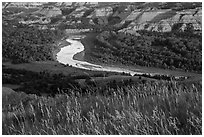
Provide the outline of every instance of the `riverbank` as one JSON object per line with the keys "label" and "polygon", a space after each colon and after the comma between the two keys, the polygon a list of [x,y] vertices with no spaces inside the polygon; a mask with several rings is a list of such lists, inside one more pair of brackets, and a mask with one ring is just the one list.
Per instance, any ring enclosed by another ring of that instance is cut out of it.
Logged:
{"label": "riverbank", "polygon": [[61,40],[57,41],[55,45],[53,47],[53,60],[56,61],[57,61],[57,53],[60,52],[61,48],[65,47],[66,46],[70,45],[70,43],[66,41],[67,37],[63,37]]}
{"label": "riverbank", "polygon": [[91,62],[91,57],[92,55],[91,54],[93,50],[95,45],[94,44],[95,37],[99,34],[97,33],[88,33],[85,35],[87,36],[82,39],[81,38],[81,42],[84,46],[84,52],[85,50],[84,57],[84,61],[90,62],[96,64],[94,63],[98,64],[95,62]]}
{"label": "riverbank", "polygon": [[57,61],[63,64],[68,65],[79,68],[84,69],[92,70],[96,70],[97,72],[97,70],[101,71],[101,66],[94,64],[88,63],[90,62],[81,61],[73,59],[73,57],[74,55],[83,51],[84,51],[84,47],[82,43],[80,42],[81,36],[77,37],[73,37],[75,38],[71,37],[66,39],[70,44],[71,42],[71,45],[61,48],[60,52],[57,53]]}
{"label": "riverbank", "polygon": [[84,59],[85,53],[85,51],[81,51],[83,52],[76,53],[73,57],[74,60],[85,61]]}

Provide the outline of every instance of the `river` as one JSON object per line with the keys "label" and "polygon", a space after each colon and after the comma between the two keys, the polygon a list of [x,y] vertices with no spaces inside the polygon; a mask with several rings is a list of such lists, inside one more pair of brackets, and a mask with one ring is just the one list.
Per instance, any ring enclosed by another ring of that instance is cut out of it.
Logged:
{"label": "river", "polygon": [[121,72],[128,73],[133,76],[133,75],[138,74],[143,74],[143,73],[121,68],[105,66],[94,64],[84,61],[80,61],[73,58],[75,54],[79,53],[80,52],[84,51],[84,46],[79,40],[82,38],[81,37],[77,37],[73,38],[69,38],[65,40],[71,44],[61,48],[61,49],[57,54],[57,61],[63,64],[67,65],[67,64],[77,68],[89,70],[96,71],[101,71],[116,72],[123,73]]}

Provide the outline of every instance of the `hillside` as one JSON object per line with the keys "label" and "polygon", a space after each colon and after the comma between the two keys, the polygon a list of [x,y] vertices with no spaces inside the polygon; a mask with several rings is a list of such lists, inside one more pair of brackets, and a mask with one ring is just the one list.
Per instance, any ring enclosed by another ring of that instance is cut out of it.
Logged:
{"label": "hillside", "polygon": [[[46,23],[47,25],[52,24],[52,20],[58,19],[63,22],[67,19],[71,20],[69,22],[65,21],[67,26],[74,25],[73,21],[80,20],[80,22],[76,25],[86,27],[102,25],[106,25],[123,26],[127,22],[130,24],[125,27],[121,27],[123,28],[119,31],[128,32],[131,28],[133,31],[144,30],[162,32],[167,32],[172,31],[177,24],[181,24],[179,28],[182,32],[190,23],[192,25],[194,30],[198,31],[202,31],[202,8],[200,3],[139,3],[59,3],[56,2],[52,3],[3,3],[7,7],[4,10],[18,7],[23,8],[27,7],[28,8],[38,8],[39,10],[31,14],[31,16],[38,16],[39,20],[42,16],[45,18],[51,19],[51,22]],[[26,15],[28,13],[19,13],[19,15],[24,14]],[[19,20],[25,20],[20,17]],[[29,22],[29,20],[26,21]]]}
{"label": "hillside", "polygon": [[[190,23],[192,25],[194,30],[199,31],[203,30],[202,29],[202,10],[201,8],[197,8],[195,9],[185,10],[181,11],[167,10],[156,10],[142,11],[134,13],[134,14],[130,16],[135,16],[131,18],[131,21],[132,21],[128,27],[129,28],[125,28],[122,30],[120,31],[126,31],[129,29],[131,29],[135,31],[142,30],[154,31],[161,32],[167,32],[172,31],[172,30],[176,24],[181,24],[179,28],[181,31],[184,31]],[[129,15],[123,22],[130,20],[130,19]]]}

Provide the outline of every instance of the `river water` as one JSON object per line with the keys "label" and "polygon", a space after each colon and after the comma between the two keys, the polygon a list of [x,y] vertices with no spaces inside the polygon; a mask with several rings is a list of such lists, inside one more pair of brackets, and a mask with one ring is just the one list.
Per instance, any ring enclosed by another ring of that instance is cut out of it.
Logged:
{"label": "river water", "polygon": [[73,59],[74,55],[80,52],[84,51],[84,47],[82,43],[78,40],[82,37],[77,37],[73,38],[69,38],[65,40],[71,44],[61,48],[61,49],[57,54],[57,58],[58,62],[59,62],[66,65],[68,64],[72,66],[73,67],[89,70],[98,71],[118,72],[120,73],[125,72],[123,73],[128,73],[133,76],[135,74],[143,74],[143,73],[121,68],[114,67],[104,66],[99,65],[90,63],[85,61],[81,61]]}

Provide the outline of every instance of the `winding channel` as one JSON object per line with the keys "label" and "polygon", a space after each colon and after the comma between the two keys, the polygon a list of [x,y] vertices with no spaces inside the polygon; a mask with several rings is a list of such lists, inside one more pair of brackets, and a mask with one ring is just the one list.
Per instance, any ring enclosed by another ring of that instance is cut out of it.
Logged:
{"label": "winding channel", "polygon": [[147,74],[151,76],[160,75],[172,75],[177,79],[182,77],[186,79],[193,76],[194,78],[193,79],[202,79],[202,77],[200,78],[200,74],[188,73],[189,74],[178,72],[174,74],[169,72],[166,74],[158,72],[143,72],[143,70],[141,69],[136,69],[132,70],[124,68],[115,67],[109,66],[104,66],[90,63],[85,61],[81,61],[76,59],[74,59],[74,57],[76,54],[81,52],[84,51],[84,46],[81,42],[80,39],[84,37],[85,36],[77,35],[76,37],[76,35],[66,39],[66,41],[71,44],[69,44],[61,49],[56,55],[56,57],[57,61],[65,65],[70,65],[73,67],[74,67],[87,70],[98,71],[114,72],[123,73],[128,73],[132,76],[134,76],[136,74],[140,75],[145,74]]}
{"label": "winding channel", "polygon": [[89,62],[76,60],[73,58],[75,54],[79,53],[80,52],[84,51],[84,47],[82,43],[78,40],[82,39],[79,37],[77,37],[73,38],[69,38],[65,40],[71,44],[61,48],[61,49],[57,54],[57,61],[61,63],[66,65],[68,64],[72,66],[77,68],[89,70],[96,71],[101,71],[116,72],[120,73],[125,72],[123,73],[128,73],[133,76],[133,75],[138,74],[144,74],[141,72],[137,72],[130,70],[121,68],[113,67],[103,66],[90,63]]}

